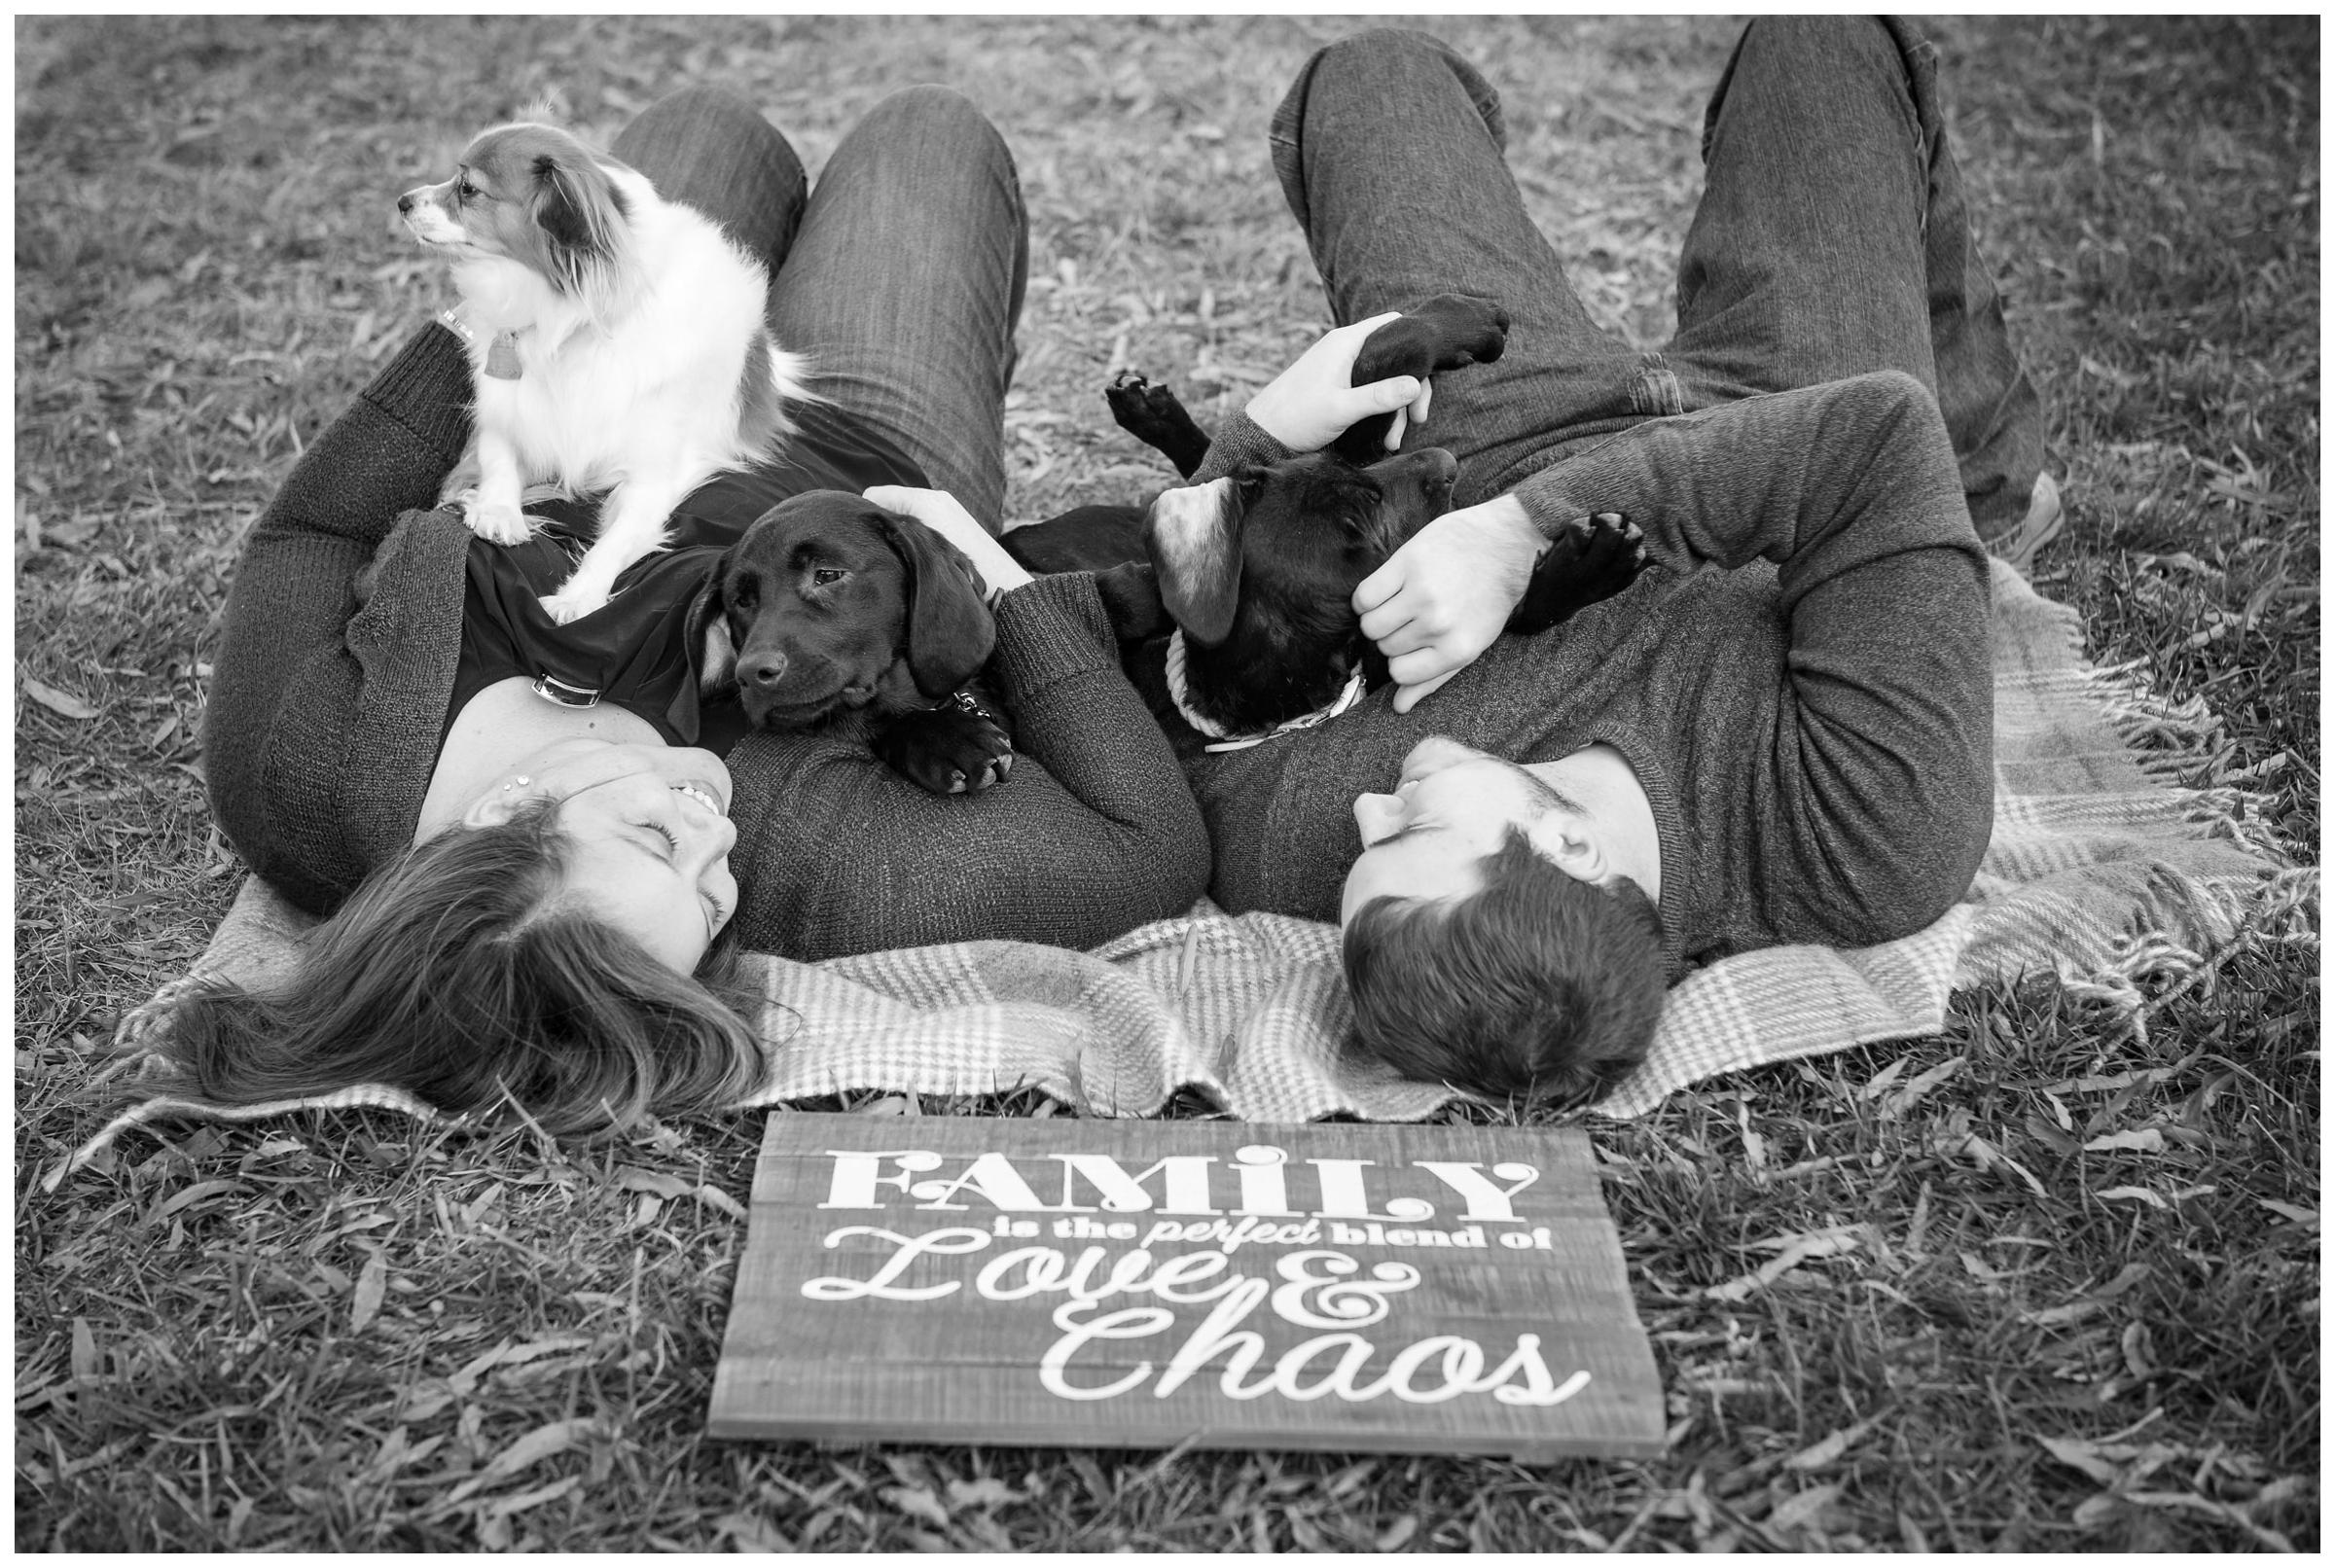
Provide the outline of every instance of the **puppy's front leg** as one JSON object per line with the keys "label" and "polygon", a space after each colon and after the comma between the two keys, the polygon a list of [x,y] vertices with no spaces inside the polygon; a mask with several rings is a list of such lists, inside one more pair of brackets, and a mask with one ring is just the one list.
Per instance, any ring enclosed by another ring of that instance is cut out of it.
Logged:
{"label": "puppy's front leg", "polygon": [[602,504],[597,537],[559,590],[540,601],[556,623],[566,624],[596,610],[612,596],[617,577],[631,563],[665,547],[667,518],[686,493],[684,485],[665,475],[626,480],[610,492]]}
{"label": "puppy's front leg", "polygon": [[501,389],[482,386],[478,412],[476,453],[478,472],[477,492],[464,502],[465,521],[475,533],[492,543],[509,547],[527,539],[531,527],[522,511],[524,478],[518,447],[503,432],[502,423],[491,416],[488,400],[498,395]]}

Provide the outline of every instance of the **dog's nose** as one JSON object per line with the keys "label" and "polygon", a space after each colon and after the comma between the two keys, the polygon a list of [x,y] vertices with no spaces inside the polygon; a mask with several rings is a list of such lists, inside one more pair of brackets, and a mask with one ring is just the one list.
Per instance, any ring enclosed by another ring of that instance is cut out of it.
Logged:
{"label": "dog's nose", "polygon": [[1437,446],[1424,448],[1413,454],[1423,461],[1427,470],[1426,482],[1450,486],[1455,481],[1459,466],[1455,455],[1447,449]]}
{"label": "dog's nose", "polygon": [[737,670],[737,677],[743,686],[766,689],[776,686],[785,676],[789,663],[781,653],[764,652],[740,659]]}
{"label": "dog's nose", "polygon": [[397,209],[402,216],[410,214],[415,202],[414,193],[409,192],[400,196],[397,199]]}

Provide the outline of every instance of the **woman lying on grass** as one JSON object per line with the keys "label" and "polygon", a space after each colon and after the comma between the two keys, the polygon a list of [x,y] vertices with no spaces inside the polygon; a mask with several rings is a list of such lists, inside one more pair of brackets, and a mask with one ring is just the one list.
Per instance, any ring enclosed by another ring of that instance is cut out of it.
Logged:
{"label": "woman lying on grass", "polygon": [[[644,113],[612,149],[668,196],[707,209],[769,262],[774,337],[811,358],[820,403],[796,408],[799,430],[777,462],[707,482],[674,517],[675,550],[639,563],[600,613],[556,627],[535,604],[571,562],[542,535],[508,550],[474,538],[453,510],[428,510],[468,438],[469,367],[452,332],[428,326],[307,451],[244,546],[230,600],[204,734],[212,807],[251,868],[303,909],[331,918],[309,937],[296,985],[265,996],[215,986],[175,1013],[169,1087],[241,1104],[373,1082],[399,1086],[457,1114],[513,1101],[555,1131],[714,1107],[759,1081],[763,1049],[735,990],[738,946],[805,959],[992,935],[1083,947],[1190,906],[1207,880],[1205,832],[1167,744],[1119,668],[1115,639],[1089,578],[1018,586],[998,601],[997,676],[1024,752],[1007,788],[938,798],[896,775],[860,743],[756,732],[698,708],[681,624],[715,552],[776,501],[807,490],[946,484],[994,526],[1004,488],[1001,413],[1026,268],[1026,228],[1011,156],[991,126],[958,94],[926,87],[887,98],[839,145],[814,194],[787,142],[742,101],[693,89]],[[538,694],[538,674],[602,693],[594,706],[567,706]]]}

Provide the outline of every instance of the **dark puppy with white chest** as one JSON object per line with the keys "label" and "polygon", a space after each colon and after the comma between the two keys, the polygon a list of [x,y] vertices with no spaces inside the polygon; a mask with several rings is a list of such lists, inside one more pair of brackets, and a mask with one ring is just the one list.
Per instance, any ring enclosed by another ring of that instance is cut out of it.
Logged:
{"label": "dark puppy with white chest", "polygon": [[1359,467],[1326,450],[1269,465],[1253,465],[1205,484],[1168,489],[1144,516],[1145,544],[1162,607],[1177,627],[1161,655],[1167,693],[1182,720],[1213,742],[1237,741],[1311,716],[1335,717],[1386,676],[1384,659],[1360,634],[1350,601],[1355,588],[1413,534],[1448,510],[1458,464],[1443,447],[1428,447]]}
{"label": "dark puppy with white chest", "polygon": [[995,624],[970,561],[926,525],[844,491],[813,491],[790,498],[762,515],[723,556],[690,615],[690,641],[702,649],[700,691],[734,693],[754,727],[779,731],[830,731],[865,738],[874,751],[903,774],[937,794],[986,790],[1010,773],[1014,752],[1001,710],[974,683],[994,646]]}
{"label": "dark puppy with white chest", "polygon": [[[1391,414],[1353,425],[1327,449],[1164,492],[1146,509],[1094,505],[1005,534],[1004,547],[1032,571],[1092,570],[1124,642],[1144,645],[1128,653],[1129,671],[1171,733],[1186,725],[1211,749],[1226,749],[1334,717],[1388,678],[1383,657],[1361,635],[1350,598],[1358,586],[1419,529],[1448,510],[1457,465],[1449,451],[1432,446],[1390,458],[1382,456]],[[1441,295],[1372,333],[1355,359],[1354,385],[1402,374],[1425,377],[1500,358],[1509,319],[1492,301]],[[1646,559],[1634,531],[1592,519],[1546,552],[1508,629],[1534,633],[1628,585]],[[1124,374],[1105,394],[1121,427],[1164,452],[1188,479],[1204,458],[1210,441],[1168,387]]]}

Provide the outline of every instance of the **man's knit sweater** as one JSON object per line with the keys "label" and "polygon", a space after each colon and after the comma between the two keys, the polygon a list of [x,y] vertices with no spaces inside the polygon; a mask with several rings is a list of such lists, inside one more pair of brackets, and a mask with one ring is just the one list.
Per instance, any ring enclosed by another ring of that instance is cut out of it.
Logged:
{"label": "man's knit sweater", "polygon": [[[804,959],[988,936],[1085,946],[1188,907],[1205,886],[1209,867],[1205,832],[1168,745],[1118,667],[1116,641],[1090,577],[1075,575],[1038,581],[1002,598],[992,673],[1014,722],[1019,761],[1009,780],[981,796],[935,797],[900,777],[861,746],[827,737],[753,734],[731,750],[741,936],[748,946]],[[230,596],[203,732],[213,811],[249,865],[305,909],[329,913],[368,873],[411,843],[454,684],[470,532],[453,513],[427,510],[468,438],[469,367],[450,332],[428,327],[309,448],[246,541]],[[368,563],[377,567],[372,596],[360,605],[353,583]]]}
{"label": "man's knit sweater", "polygon": [[[1551,761],[1601,740],[1627,757],[1652,803],[1661,840],[1663,913],[1670,970],[1748,948],[1806,942],[1863,946],[1920,930],[1966,892],[1991,831],[1993,715],[1987,637],[1988,565],[1969,519],[1946,431],[1930,393],[1910,375],[1883,373],[1645,423],[1536,472],[1513,490],[1544,536],[1592,513],[1620,513],[1642,529],[1657,563],[1630,588],[1535,638],[1506,636],[1406,716],[1393,713],[1389,687],[1333,722],[1243,750],[1186,759],[1215,847],[1214,898],[1225,907],[1336,919],[1343,879],[1360,848],[1351,807],[1359,793],[1391,790],[1410,747],[1436,732],[1517,762]],[[1230,422],[1196,481],[1284,452],[1244,418]]]}

